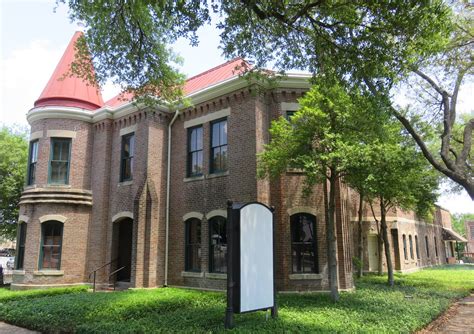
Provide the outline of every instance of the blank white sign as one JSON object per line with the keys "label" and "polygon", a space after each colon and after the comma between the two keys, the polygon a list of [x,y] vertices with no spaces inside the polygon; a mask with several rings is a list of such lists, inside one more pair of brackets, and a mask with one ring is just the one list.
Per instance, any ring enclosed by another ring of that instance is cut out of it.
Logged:
{"label": "blank white sign", "polygon": [[264,206],[259,204],[250,204],[241,209],[240,232],[240,248],[241,252],[240,259],[240,311],[243,312],[273,307],[274,303],[273,240],[272,212]]}

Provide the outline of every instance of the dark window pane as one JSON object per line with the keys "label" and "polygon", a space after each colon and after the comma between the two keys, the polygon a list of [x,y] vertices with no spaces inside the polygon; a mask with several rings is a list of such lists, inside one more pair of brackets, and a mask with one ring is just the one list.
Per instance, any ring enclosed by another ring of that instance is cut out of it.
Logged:
{"label": "dark window pane", "polygon": [[225,217],[213,217],[209,222],[209,239],[210,243],[209,247],[210,251],[210,265],[209,272],[227,273],[227,262],[226,264],[227,251],[226,221]]}
{"label": "dark window pane", "polygon": [[202,174],[203,162],[202,150],[203,142],[202,135],[203,133],[202,126],[188,129],[188,150],[187,173],[188,176],[196,176]]}
{"label": "dark window pane", "polygon": [[197,219],[189,219],[185,224],[186,233],[185,250],[185,271],[201,271],[201,247],[200,243],[201,237],[201,222]]}
{"label": "dark window pane", "polygon": [[60,269],[60,262],[62,242],[62,234],[63,224],[59,222],[50,221],[42,224],[42,248],[40,265],[41,269]]}
{"label": "dark window pane", "polygon": [[292,264],[292,271],[295,273],[318,273],[319,270],[317,260],[317,252],[315,224],[315,217],[309,214],[302,213],[291,216],[291,232]]}
{"label": "dark window pane", "polygon": [[120,177],[120,181],[127,181],[133,179],[133,171],[134,149],[134,137],[135,139],[134,133],[123,135],[122,139],[121,162]]}
{"label": "dark window pane", "polygon": [[212,135],[211,133],[212,141],[212,147],[216,147],[220,145],[219,136],[219,123],[213,123],[212,126]]}
{"label": "dark window pane", "polygon": [[211,134],[211,173],[216,172],[222,172],[226,171],[228,167],[227,160],[227,120],[223,120],[218,122],[212,123]]}

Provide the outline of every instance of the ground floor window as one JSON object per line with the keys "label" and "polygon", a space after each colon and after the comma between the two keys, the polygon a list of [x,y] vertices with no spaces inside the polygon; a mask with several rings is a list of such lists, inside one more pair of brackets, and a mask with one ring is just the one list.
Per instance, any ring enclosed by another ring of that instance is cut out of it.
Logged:
{"label": "ground floor window", "polygon": [[437,259],[438,257],[438,250],[437,239],[438,238],[434,237],[434,241],[435,255]]}
{"label": "ground floor window", "polygon": [[429,245],[428,236],[425,236],[425,239],[426,253],[428,259],[430,256],[429,249]]}
{"label": "ground floor window", "polygon": [[27,224],[23,222],[23,223],[19,224],[18,239],[18,244],[16,258],[16,264],[15,269],[19,270],[23,268],[24,260],[25,246],[26,240]]}
{"label": "ground floor window", "polygon": [[414,259],[413,244],[412,235],[409,235],[409,240],[410,258],[413,259]]}
{"label": "ground floor window", "polygon": [[403,234],[402,237],[403,241],[403,245],[404,259],[407,260],[408,260],[407,247],[406,235]]}
{"label": "ground floor window", "polygon": [[194,218],[186,220],[185,225],[185,271],[201,271],[201,220]]}
{"label": "ground floor window", "polygon": [[315,216],[305,213],[298,213],[290,217],[291,233],[292,270],[293,273],[319,273],[317,250],[316,220]]}
{"label": "ground floor window", "polygon": [[415,236],[415,244],[417,259],[420,259],[419,249],[418,238],[419,237]]}
{"label": "ground floor window", "polygon": [[226,218],[220,216],[216,216],[209,220],[209,272],[214,273],[227,273],[227,264],[226,260],[227,256],[227,246],[226,223]]}
{"label": "ground floor window", "polygon": [[40,261],[39,265],[40,269],[54,269],[59,270],[60,268],[62,243],[63,225],[61,222],[55,221],[48,221],[42,224],[42,237],[41,248]]}

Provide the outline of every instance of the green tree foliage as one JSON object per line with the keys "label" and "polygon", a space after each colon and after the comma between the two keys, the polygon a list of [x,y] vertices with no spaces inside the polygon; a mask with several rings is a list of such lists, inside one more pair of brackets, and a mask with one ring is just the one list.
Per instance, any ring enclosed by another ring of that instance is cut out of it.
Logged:
{"label": "green tree foliage", "polygon": [[[399,124],[393,124],[382,142],[372,142],[364,157],[364,163],[358,165],[356,171],[366,167],[366,171],[360,174],[348,173],[348,179],[349,185],[354,178],[359,182],[364,182],[364,192],[368,201],[378,204],[380,211],[380,224],[388,272],[388,282],[392,287],[394,282],[393,273],[393,265],[391,257],[386,218],[388,212],[393,208],[399,208],[415,210],[421,218],[429,220],[434,203],[437,197],[436,193],[438,185],[438,176],[420,152],[409,142],[404,141],[400,134]],[[361,176],[366,176],[366,180],[360,180]]]}
{"label": "green tree foliage", "polygon": [[26,173],[26,168],[28,156],[28,143],[24,134],[15,132],[8,128],[4,127],[0,129],[0,234],[4,237],[13,240],[16,236],[16,225],[18,217],[18,204],[25,181]]}
{"label": "green tree foliage", "polygon": [[465,237],[467,237],[466,233],[465,222],[468,221],[474,221],[474,213],[465,213],[461,214],[453,214],[452,217],[452,226],[454,230],[455,231],[461,235]]}
{"label": "green tree foliage", "polygon": [[264,151],[259,157],[259,177],[277,177],[286,171],[288,167],[299,168],[305,172],[305,192],[309,194],[316,183],[323,183],[325,200],[326,222],[326,233],[328,252],[328,260],[331,297],[336,301],[339,297],[338,290],[335,224],[335,210],[337,182],[346,171],[350,156],[354,156],[364,141],[364,134],[372,134],[375,126],[380,123],[374,120],[378,113],[367,112],[375,109],[369,107],[371,101],[354,89],[348,91],[343,84],[332,77],[325,76],[317,79],[311,90],[299,101],[301,109],[288,121],[282,117],[272,123],[270,131],[271,135],[271,143],[266,146]]}

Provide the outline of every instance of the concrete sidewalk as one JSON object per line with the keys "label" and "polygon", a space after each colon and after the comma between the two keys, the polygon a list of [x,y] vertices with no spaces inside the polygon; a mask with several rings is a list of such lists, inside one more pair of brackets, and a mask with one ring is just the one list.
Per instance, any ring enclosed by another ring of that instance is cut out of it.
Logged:
{"label": "concrete sidewalk", "polygon": [[419,332],[419,334],[432,333],[463,333],[474,334],[474,294],[457,302],[452,306],[443,314],[424,329]]}
{"label": "concrete sidewalk", "polygon": [[39,334],[39,332],[37,332],[22,328],[7,324],[3,322],[0,322],[0,334],[30,334],[37,333]]}

